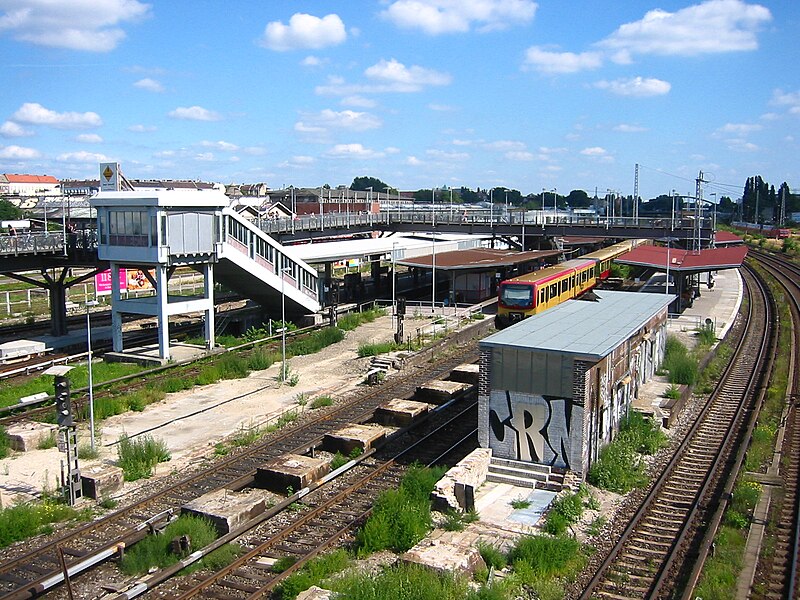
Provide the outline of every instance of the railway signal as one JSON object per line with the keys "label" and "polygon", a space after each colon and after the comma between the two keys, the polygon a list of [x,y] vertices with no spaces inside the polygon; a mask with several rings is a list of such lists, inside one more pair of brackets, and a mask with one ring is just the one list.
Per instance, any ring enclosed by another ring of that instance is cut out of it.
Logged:
{"label": "railway signal", "polygon": [[74,422],[70,397],[70,393],[69,380],[64,376],[57,375],[55,378],[55,398],[57,417],[57,424],[61,427],[66,427],[73,426]]}

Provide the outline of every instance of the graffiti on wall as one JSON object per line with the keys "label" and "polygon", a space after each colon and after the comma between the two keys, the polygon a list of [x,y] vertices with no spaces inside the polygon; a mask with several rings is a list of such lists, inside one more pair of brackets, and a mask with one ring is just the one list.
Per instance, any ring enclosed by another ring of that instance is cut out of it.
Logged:
{"label": "graffiti on wall", "polygon": [[580,446],[581,425],[583,420],[583,406],[568,398],[496,390],[491,393],[489,404],[489,445],[496,456],[566,468],[570,468],[572,449]]}

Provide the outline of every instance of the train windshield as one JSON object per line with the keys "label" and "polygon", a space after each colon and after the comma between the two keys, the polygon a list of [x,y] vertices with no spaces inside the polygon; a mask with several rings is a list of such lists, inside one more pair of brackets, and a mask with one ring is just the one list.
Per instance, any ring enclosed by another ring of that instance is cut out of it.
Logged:
{"label": "train windshield", "polygon": [[533,287],[529,285],[509,284],[502,284],[500,291],[500,302],[507,307],[531,307],[533,302]]}

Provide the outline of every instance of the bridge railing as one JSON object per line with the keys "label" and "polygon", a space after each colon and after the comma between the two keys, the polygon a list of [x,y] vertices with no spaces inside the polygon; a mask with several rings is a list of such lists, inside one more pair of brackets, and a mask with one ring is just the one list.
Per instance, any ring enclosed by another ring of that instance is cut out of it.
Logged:
{"label": "bridge railing", "polygon": [[20,233],[16,235],[6,235],[0,236],[0,254],[5,255],[38,254],[43,253],[56,253],[63,252],[64,248],[64,235],[60,232],[55,232],[51,233]]}

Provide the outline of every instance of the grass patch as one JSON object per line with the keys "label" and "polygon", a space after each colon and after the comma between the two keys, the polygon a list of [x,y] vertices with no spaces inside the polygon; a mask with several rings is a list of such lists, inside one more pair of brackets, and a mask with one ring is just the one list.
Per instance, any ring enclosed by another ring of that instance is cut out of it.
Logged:
{"label": "grass patch", "polygon": [[287,356],[296,356],[316,353],[326,347],[336,343],[344,339],[344,333],[341,329],[333,327],[327,327],[322,329],[315,331],[286,343],[286,348]]}
{"label": "grass patch", "polygon": [[19,503],[7,508],[0,508],[0,547],[6,547],[15,542],[41,534],[53,532],[50,524],[78,519],[85,519],[89,517],[88,510],[78,511],[66,505],[51,499],[45,499],[44,501]]}
{"label": "grass patch", "polygon": [[324,407],[331,406],[333,403],[333,399],[329,396],[320,396],[311,401],[310,406],[311,409],[318,409]]}
{"label": "grass patch", "polygon": [[735,597],[738,574],[741,570],[743,565],[742,558],[746,541],[747,531],[739,528],[722,525],[715,539],[715,553],[706,560],[701,577],[693,595],[708,600],[725,600]]}
{"label": "grass patch", "polygon": [[6,431],[4,426],[0,425],[0,459],[7,457],[10,452],[10,446]]}
{"label": "grass patch", "polygon": [[421,566],[402,564],[385,569],[377,575],[363,574],[347,575],[330,583],[330,587],[348,600],[474,600],[478,598],[477,593],[470,590],[466,579],[449,574],[440,574]]}
{"label": "grass patch", "polygon": [[120,438],[118,446],[118,464],[123,470],[125,481],[133,481],[144,478],[148,478],[152,476],[156,465],[161,462],[169,461],[171,456],[164,442],[145,435],[137,439],[132,439],[125,435]]}
{"label": "grass patch", "polygon": [[525,509],[530,507],[531,503],[528,499],[518,498],[510,501],[509,503],[512,508],[517,509]]}
{"label": "grass patch", "polygon": [[[170,551],[170,543],[175,537],[188,536],[190,541],[190,552],[198,550],[213,542],[218,536],[213,524],[206,518],[184,515],[168,526],[162,534],[149,536],[126,551],[120,567],[123,572],[130,575],[147,573],[152,568],[164,568],[177,563],[180,557]],[[238,547],[230,544],[221,548],[185,569],[184,573],[195,571],[204,568],[218,568],[230,562],[240,551]]]}
{"label": "grass patch", "polygon": [[385,309],[378,308],[374,308],[358,313],[351,313],[341,316],[338,320],[338,327],[343,330],[350,331],[365,323],[371,322],[382,316],[387,314]]}
{"label": "grass patch", "polygon": [[358,356],[361,358],[380,355],[395,351],[403,348],[405,346],[392,342],[384,342],[382,343],[369,343],[359,346],[358,351]]}
{"label": "grass patch", "polygon": [[478,549],[487,567],[497,570],[502,570],[507,566],[508,560],[506,555],[494,545],[482,541],[478,543]]}
{"label": "grass patch", "polygon": [[330,576],[343,570],[349,565],[350,558],[345,550],[340,549],[329,553],[321,555],[311,560],[298,571],[290,575],[282,582],[277,590],[279,598],[288,600],[294,598],[301,592],[309,588],[313,585],[317,585]]}
{"label": "grass patch", "polygon": [[572,576],[582,568],[585,562],[585,558],[581,552],[581,545],[576,539],[566,536],[525,536],[519,540],[509,553],[509,559],[517,573],[521,575],[526,582],[535,582],[543,578],[568,577]]}
{"label": "grass patch", "polygon": [[45,450],[50,449],[56,447],[57,437],[57,431],[51,431],[48,436],[40,440],[38,444],[37,448],[41,450]]}
{"label": "grass patch", "polygon": [[553,535],[559,536],[565,533],[567,529],[579,521],[584,511],[584,497],[587,495],[583,487],[579,492],[562,495],[553,500],[548,511],[544,527],[544,531]]}
{"label": "grass patch", "polygon": [[388,549],[398,552],[403,552],[409,549],[423,538],[431,528],[432,522],[429,497],[435,484],[445,472],[444,468],[429,468],[416,466],[411,467],[404,477],[399,489],[386,491],[380,494],[373,507],[373,513],[357,535],[358,551],[359,556],[364,556],[377,551]]}

